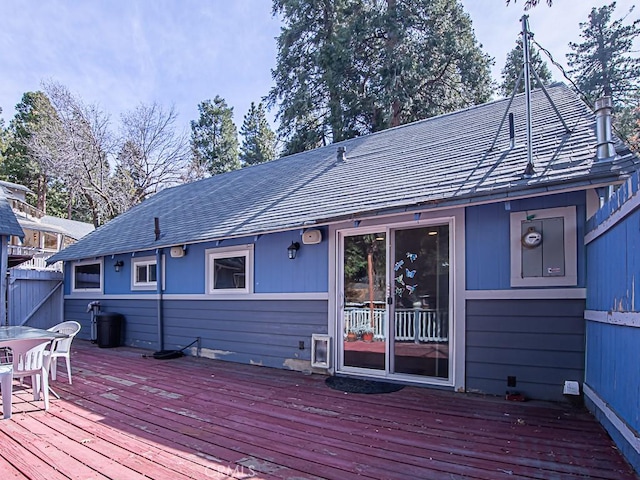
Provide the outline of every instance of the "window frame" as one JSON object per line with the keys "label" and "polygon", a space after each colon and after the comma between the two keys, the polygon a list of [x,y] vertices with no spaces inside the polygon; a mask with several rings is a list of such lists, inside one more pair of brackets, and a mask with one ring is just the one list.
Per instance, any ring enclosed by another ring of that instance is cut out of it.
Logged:
{"label": "window frame", "polygon": [[[71,266],[71,291],[75,293],[89,293],[102,292],[104,283],[104,263],[102,259],[97,259],[95,260],[86,260],[73,262]],[[95,264],[99,265],[100,269],[100,284],[98,288],[76,288],[76,268],[81,266],[88,265],[95,265]]]}
{"label": "window frame", "polygon": [[[234,246],[214,248],[205,250],[205,259],[206,264],[205,273],[205,293],[208,295],[223,295],[227,294],[240,295],[253,294],[254,244],[251,244]],[[215,259],[232,257],[245,257],[245,288],[223,288],[215,289],[213,276]]]}
{"label": "window frame", "polygon": [[157,277],[157,258],[154,256],[149,256],[145,257],[133,257],[131,260],[131,290],[157,290],[157,280],[152,282],[149,281],[145,282],[141,282],[137,281],[137,267],[143,265],[147,267],[147,274],[148,276],[150,266],[153,265],[155,268]]}
{"label": "window frame", "polygon": [[[540,287],[578,286],[577,267],[577,215],[575,206],[553,208],[515,212],[510,213],[510,227],[511,287]],[[563,218],[564,224],[563,238],[564,243],[565,275],[556,277],[522,277],[522,260],[521,225],[529,216],[534,216],[536,220],[556,218]]]}

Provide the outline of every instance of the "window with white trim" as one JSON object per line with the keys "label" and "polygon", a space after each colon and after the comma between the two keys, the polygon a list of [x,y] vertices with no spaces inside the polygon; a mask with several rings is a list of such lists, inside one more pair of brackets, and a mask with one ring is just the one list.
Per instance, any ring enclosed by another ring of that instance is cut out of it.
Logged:
{"label": "window with white trim", "polygon": [[84,262],[77,262],[72,265],[72,292],[98,292],[102,290],[102,261],[86,261]]}
{"label": "window with white trim", "polygon": [[208,294],[231,293],[253,293],[253,244],[248,245],[219,248],[206,250],[206,286]]}
{"label": "window with white trim", "polygon": [[157,261],[155,257],[142,257],[132,259],[132,289],[136,289],[140,290],[145,289],[157,289]]}
{"label": "window with white trim", "polygon": [[515,212],[510,214],[511,256],[511,287],[517,287],[576,286],[578,282],[577,275],[577,243],[576,206],[531,211]]}

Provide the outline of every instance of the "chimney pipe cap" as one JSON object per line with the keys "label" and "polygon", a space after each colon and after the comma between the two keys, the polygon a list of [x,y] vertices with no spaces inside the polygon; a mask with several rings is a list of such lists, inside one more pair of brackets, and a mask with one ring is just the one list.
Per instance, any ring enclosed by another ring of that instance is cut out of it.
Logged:
{"label": "chimney pipe cap", "polygon": [[595,109],[596,111],[604,108],[611,108],[613,107],[612,98],[609,96],[605,96],[598,98],[595,103]]}

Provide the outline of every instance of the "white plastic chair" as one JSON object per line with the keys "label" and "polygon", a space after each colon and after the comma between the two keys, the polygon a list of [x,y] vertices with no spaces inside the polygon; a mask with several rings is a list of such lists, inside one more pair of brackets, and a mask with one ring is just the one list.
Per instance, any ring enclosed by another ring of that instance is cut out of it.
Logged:
{"label": "white plastic chair", "polygon": [[48,330],[53,332],[67,334],[66,338],[53,339],[50,350],[45,353],[51,357],[50,371],[52,380],[56,380],[57,368],[57,358],[64,357],[66,361],[66,366],[69,384],[72,384],[70,358],[70,352],[71,344],[73,339],[81,329],[81,325],[75,321],[66,321],[49,328]]}
{"label": "white plastic chair", "polygon": [[13,364],[0,364],[0,385],[3,408],[3,416],[5,420],[11,418],[12,398]]}
{"label": "white plastic chair", "polygon": [[21,381],[27,377],[31,377],[31,385],[33,389],[35,401],[39,401],[41,392],[44,399],[45,410],[49,409],[49,396],[48,373],[49,359],[45,353],[47,346],[51,343],[51,339],[31,339],[29,340],[18,340],[6,343],[6,346],[11,349],[13,370],[13,378]]}

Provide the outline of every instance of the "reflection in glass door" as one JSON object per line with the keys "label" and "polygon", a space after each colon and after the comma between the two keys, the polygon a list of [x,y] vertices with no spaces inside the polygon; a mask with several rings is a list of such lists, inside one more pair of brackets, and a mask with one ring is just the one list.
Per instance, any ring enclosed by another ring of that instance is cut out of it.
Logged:
{"label": "reflection in glass door", "polygon": [[342,308],[343,328],[343,366],[386,371],[387,328],[386,297],[386,233],[375,233],[344,236],[343,251],[342,282],[344,303]]}
{"label": "reflection in glass door", "polygon": [[398,373],[443,378],[449,378],[450,341],[449,336],[450,279],[449,270],[449,225],[434,226],[399,230],[394,230],[392,238],[393,268],[391,273],[393,277],[392,290],[394,299],[392,311],[394,337],[392,345],[391,372]]}

